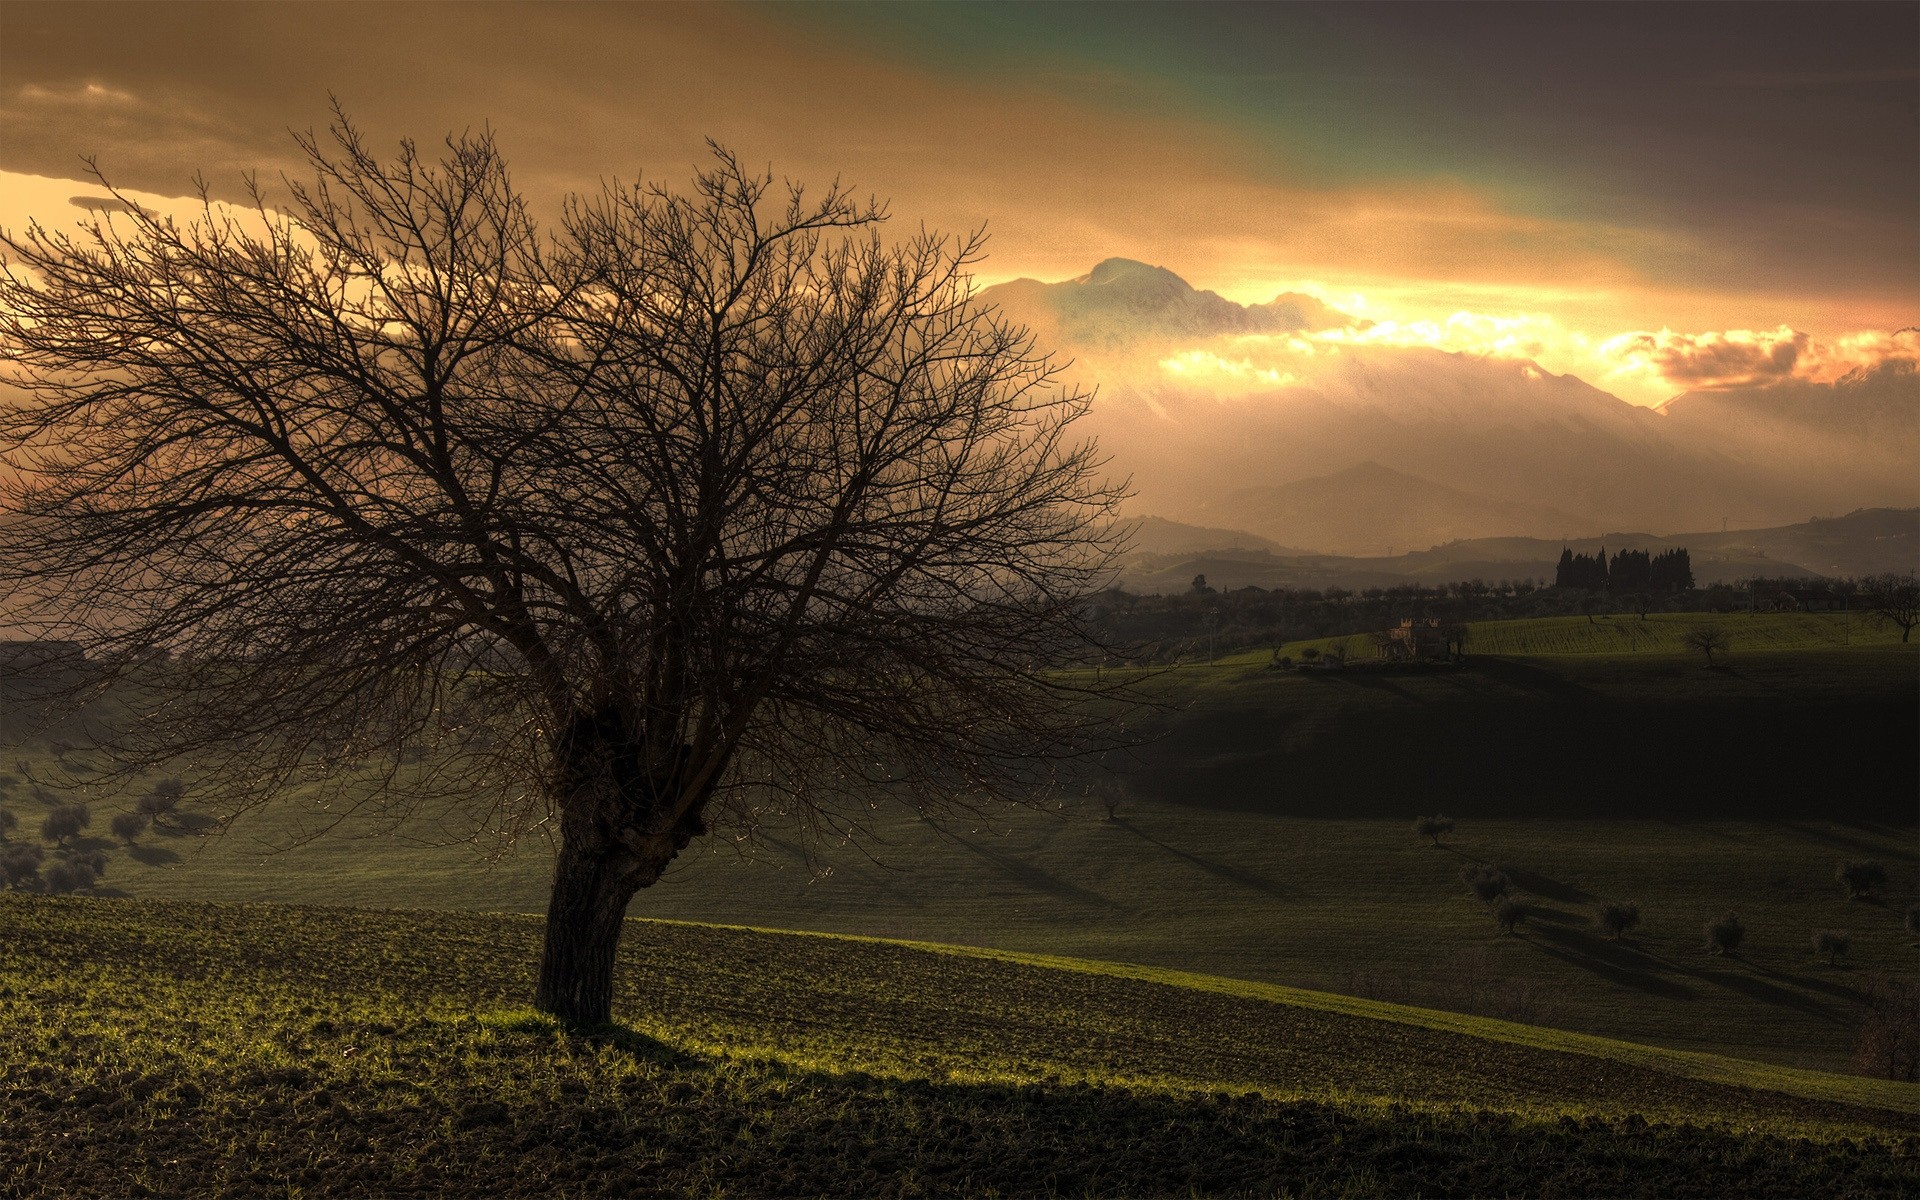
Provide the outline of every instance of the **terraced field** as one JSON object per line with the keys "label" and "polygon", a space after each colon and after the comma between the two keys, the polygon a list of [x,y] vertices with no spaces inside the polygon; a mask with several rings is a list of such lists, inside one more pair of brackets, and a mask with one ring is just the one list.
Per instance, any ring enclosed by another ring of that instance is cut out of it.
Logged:
{"label": "terraced field", "polygon": [[58,899],[0,896],[0,1191],[8,1195],[368,1194],[1356,1195],[1895,1195],[1920,1183],[1920,1087],[1801,1072],[1180,973],[892,943],[689,925],[634,923],[620,963],[619,1027],[575,1037],[514,1006],[528,989],[538,924],[518,917]]}

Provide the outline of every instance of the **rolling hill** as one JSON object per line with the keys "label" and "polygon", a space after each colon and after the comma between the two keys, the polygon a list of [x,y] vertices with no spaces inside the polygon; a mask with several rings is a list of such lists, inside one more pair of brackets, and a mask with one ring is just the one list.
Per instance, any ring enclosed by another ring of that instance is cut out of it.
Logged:
{"label": "rolling hill", "polygon": [[734,928],[632,922],[621,950],[615,1026],[572,1034],[515,1005],[529,987],[539,927],[534,919],[484,915],[7,898],[0,900],[1,1188],[15,1196],[74,1194],[930,1195],[1405,1194],[1891,1194],[1912,1181],[1920,1088],[1672,1052],[1397,1006],[1122,965]]}
{"label": "rolling hill", "polygon": [[[1852,1056],[1860,1001],[1876,972],[1912,973],[1900,912],[1920,896],[1911,799],[1920,785],[1920,702],[1913,685],[1920,647],[1848,645],[1837,615],[1742,617],[1728,669],[1712,671],[1641,636],[1641,622],[1530,622],[1475,632],[1483,646],[1503,637],[1530,657],[1479,657],[1462,670],[1304,674],[1268,670],[1265,654],[1160,675],[1171,709],[1153,718],[1152,741],[1042,809],[994,809],[933,823],[887,805],[865,814],[858,844],[771,823],[748,845],[724,836],[702,843],[635,902],[636,915],[832,931],[1117,960],[1508,1017],[1606,1037],[1833,1070]],[[182,824],[142,835],[131,849],[93,838],[110,856],[105,885],[134,899],[265,900],[417,909],[544,910],[551,849],[537,833],[518,846],[467,845],[431,812],[397,825],[368,816],[314,842],[290,845],[311,814],[296,796],[206,839]],[[85,753],[55,754],[59,728],[28,734],[17,697],[1,760],[0,806],[18,815],[25,840]],[[1540,915],[1516,937],[1503,936],[1458,877],[1469,863],[1499,865]],[[1880,905],[1850,902],[1832,880],[1837,863],[1856,856],[1885,862],[1893,879]],[[1736,907],[1752,929],[1746,956],[1729,962],[1702,951],[1701,922]],[[1596,904],[1621,897],[1641,903],[1647,924],[1629,945],[1598,933]],[[1812,957],[1807,938],[1818,927],[1852,931],[1852,961],[1832,968]],[[1444,850],[1410,834],[1412,817],[1438,809],[1461,822]],[[134,792],[88,792],[99,831]]]}

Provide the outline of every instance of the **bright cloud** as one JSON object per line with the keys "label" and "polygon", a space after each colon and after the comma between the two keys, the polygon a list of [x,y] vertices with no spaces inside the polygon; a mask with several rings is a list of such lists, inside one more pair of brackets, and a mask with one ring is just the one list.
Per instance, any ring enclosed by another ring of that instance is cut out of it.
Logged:
{"label": "bright cloud", "polygon": [[1664,328],[1656,333],[1640,331],[1618,335],[1599,346],[1602,355],[1615,361],[1611,376],[1654,379],[1676,390],[1707,390],[1763,385],[1788,379],[1829,384],[1853,370],[1872,367],[1890,359],[1920,359],[1920,330],[1858,331],[1825,342],[1784,325],[1771,330],[1733,330],[1687,334]]}

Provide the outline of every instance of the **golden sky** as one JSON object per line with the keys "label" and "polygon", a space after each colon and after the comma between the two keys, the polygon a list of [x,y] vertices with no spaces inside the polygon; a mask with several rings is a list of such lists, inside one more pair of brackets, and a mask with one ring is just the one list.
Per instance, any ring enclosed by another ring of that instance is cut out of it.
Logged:
{"label": "golden sky", "polygon": [[491,124],[528,192],[542,202],[610,175],[684,179],[710,136],[785,175],[822,184],[835,177],[890,200],[896,224],[991,230],[982,280],[1070,278],[1115,255],[1157,264],[1242,303],[1305,290],[1373,323],[1328,336],[1533,359],[1646,405],[1688,388],[1788,375],[1823,379],[1913,344],[1897,331],[1920,323],[1920,10],[1911,5],[988,5],[36,4],[0,6],[0,226],[80,217],[70,198],[95,194],[80,156],[158,206],[187,193],[196,171],[230,197],[242,172],[296,168],[288,130],[324,124],[331,93],[380,141]]}

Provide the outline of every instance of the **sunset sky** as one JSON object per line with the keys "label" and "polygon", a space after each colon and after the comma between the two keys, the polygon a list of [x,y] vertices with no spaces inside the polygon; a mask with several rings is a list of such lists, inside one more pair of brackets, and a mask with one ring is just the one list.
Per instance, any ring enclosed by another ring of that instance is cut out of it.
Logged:
{"label": "sunset sky", "polygon": [[1911,4],[852,5],[40,4],[8,0],[0,16],[0,226],[75,219],[85,156],[155,205],[188,192],[195,171],[232,197],[242,171],[294,168],[288,129],[324,125],[330,92],[381,141],[492,124],[523,186],[540,202],[614,174],[684,180],[709,137],[802,181],[842,180],[891,200],[896,224],[991,230],[981,281],[1073,278],[1109,256],[1143,259],[1244,303],[1302,290],[1373,323],[1331,335],[1529,358],[1646,405],[1689,388],[1790,376],[1825,379],[1914,343],[1920,299],[1920,9]]}

